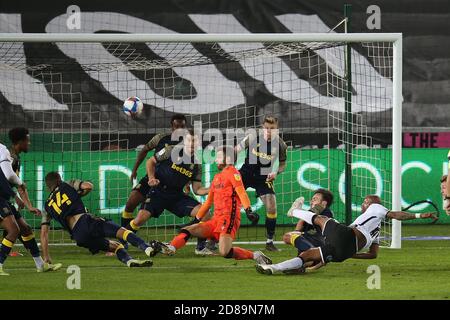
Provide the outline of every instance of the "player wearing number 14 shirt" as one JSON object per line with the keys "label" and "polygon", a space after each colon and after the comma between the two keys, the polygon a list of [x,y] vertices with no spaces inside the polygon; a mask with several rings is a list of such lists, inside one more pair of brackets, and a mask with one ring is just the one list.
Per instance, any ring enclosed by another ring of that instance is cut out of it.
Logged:
{"label": "player wearing number 14 shirt", "polygon": [[148,267],[152,266],[152,260],[138,260],[134,259],[128,254],[123,245],[116,241],[109,240],[106,238],[115,238],[119,240],[126,241],[145,252],[146,256],[153,256],[153,249],[142,240],[130,231],[120,227],[114,223],[91,215],[87,210],[81,198],[89,193],[93,187],[92,182],[77,180],[72,180],[67,183],[62,180],[58,172],[49,172],[45,178],[45,182],[47,187],[51,192],[46,201],[45,208],[47,214],[44,218],[48,221],[52,219],[56,220],[64,229],[70,233],[72,239],[76,242],[77,246],[87,248],[93,255],[101,251],[110,252],[114,252],[119,260],[129,267]]}

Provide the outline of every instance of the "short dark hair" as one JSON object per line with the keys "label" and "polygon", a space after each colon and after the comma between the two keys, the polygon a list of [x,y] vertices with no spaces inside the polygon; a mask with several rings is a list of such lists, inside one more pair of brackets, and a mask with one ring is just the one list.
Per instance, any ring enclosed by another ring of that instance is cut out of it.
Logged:
{"label": "short dark hair", "polygon": [[447,181],[447,175],[443,175],[440,180],[441,184],[442,183]]}
{"label": "short dark hair", "polygon": [[333,193],[327,189],[319,188],[313,193],[316,194],[321,194],[322,196],[323,201],[326,201],[327,203],[327,208],[331,206],[333,202],[334,198]]}
{"label": "short dark hair", "polygon": [[29,130],[26,128],[22,127],[18,127],[10,130],[8,134],[10,141],[14,144],[16,144],[26,139],[28,134],[29,134]]}
{"label": "short dark hair", "polygon": [[237,155],[234,147],[230,145],[222,145],[218,147],[217,146],[216,152],[218,152],[220,151],[224,153],[226,158],[228,155],[228,157],[232,156],[232,160],[234,164],[235,163],[237,159]]}
{"label": "short dark hair", "polygon": [[50,172],[46,175],[45,180],[46,185],[52,185],[59,184],[60,180],[61,182],[61,177],[59,173],[54,171],[52,172]]}
{"label": "short dark hair", "polygon": [[186,116],[182,114],[173,114],[171,118],[171,122],[169,123],[173,124],[173,122],[177,120],[182,121],[188,122],[187,121]]}

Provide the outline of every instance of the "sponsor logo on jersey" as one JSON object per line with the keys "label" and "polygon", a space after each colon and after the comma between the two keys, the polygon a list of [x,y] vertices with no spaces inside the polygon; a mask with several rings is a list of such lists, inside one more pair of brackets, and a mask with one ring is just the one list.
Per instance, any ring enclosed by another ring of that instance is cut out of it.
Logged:
{"label": "sponsor logo on jersey", "polygon": [[234,177],[236,181],[241,181],[241,177],[240,174],[234,174]]}
{"label": "sponsor logo on jersey", "polygon": [[263,152],[259,152],[255,149],[253,147],[252,152],[252,154],[256,156],[257,157],[267,160],[272,161],[274,157],[275,156],[269,155],[268,154]]}
{"label": "sponsor logo on jersey", "polygon": [[193,172],[187,169],[180,166],[177,166],[174,162],[171,167],[174,170],[180,173],[181,174],[186,176],[190,178],[193,176]]}

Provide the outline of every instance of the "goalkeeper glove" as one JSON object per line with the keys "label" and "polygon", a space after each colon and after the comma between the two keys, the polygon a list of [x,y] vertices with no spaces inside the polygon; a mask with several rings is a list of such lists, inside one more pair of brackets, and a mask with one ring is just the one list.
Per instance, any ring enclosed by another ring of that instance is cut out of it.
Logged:
{"label": "goalkeeper glove", "polygon": [[245,208],[245,212],[248,219],[251,223],[252,227],[253,226],[257,225],[260,217],[259,216],[257,213],[252,211],[251,207],[250,207],[246,209]]}

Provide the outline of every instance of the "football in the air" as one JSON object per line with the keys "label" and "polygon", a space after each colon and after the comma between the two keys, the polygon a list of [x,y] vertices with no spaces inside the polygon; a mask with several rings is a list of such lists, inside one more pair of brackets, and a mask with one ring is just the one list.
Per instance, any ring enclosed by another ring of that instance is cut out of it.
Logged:
{"label": "football in the air", "polygon": [[124,101],[123,108],[123,112],[127,115],[131,117],[135,117],[139,116],[142,112],[144,107],[143,103],[140,98],[136,97],[129,97]]}

